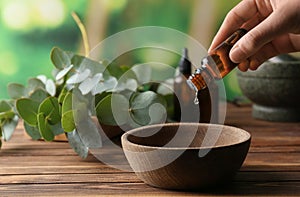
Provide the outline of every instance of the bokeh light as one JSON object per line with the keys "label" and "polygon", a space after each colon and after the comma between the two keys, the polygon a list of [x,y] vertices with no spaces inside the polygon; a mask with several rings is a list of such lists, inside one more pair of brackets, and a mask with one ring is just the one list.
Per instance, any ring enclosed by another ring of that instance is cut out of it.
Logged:
{"label": "bokeh light", "polygon": [[64,5],[61,0],[36,0],[36,3],[34,4],[37,12],[37,16],[39,17],[35,17],[37,25],[51,27],[56,27],[62,24],[66,16],[65,17]]}
{"label": "bokeh light", "polygon": [[21,0],[13,0],[9,1],[5,1],[2,3],[1,16],[3,23],[9,28],[13,30],[28,31],[34,29],[46,27],[49,28],[54,28],[62,24],[66,18],[65,14],[64,5],[61,0],[29,0],[25,1]]}
{"label": "bokeh light", "polygon": [[7,75],[7,76],[11,76],[17,73],[18,69],[16,58],[14,54],[14,53],[7,51],[8,52],[0,53],[0,74]]}
{"label": "bokeh light", "polygon": [[29,29],[31,24],[30,13],[30,6],[24,1],[6,1],[8,2],[4,4],[2,9],[1,12],[1,16],[2,20],[7,27],[12,29],[15,30],[25,30]]}

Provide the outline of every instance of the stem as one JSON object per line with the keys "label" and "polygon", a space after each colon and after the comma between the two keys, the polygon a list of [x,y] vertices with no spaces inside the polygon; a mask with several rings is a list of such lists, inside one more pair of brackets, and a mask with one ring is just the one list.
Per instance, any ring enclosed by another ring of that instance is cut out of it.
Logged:
{"label": "stem", "polygon": [[89,46],[87,33],[85,28],[83,24],[78,16],[75,12],[72,12],[72,16],[75,21],[81,32],[84,46],[85,52],[85,56],[87,57],[89,56],[90,48]]}

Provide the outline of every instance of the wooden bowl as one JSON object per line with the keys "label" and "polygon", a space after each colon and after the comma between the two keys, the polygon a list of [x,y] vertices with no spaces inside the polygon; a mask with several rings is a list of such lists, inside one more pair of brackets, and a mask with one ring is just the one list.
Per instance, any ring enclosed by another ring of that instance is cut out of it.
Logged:
{"label": "wooden bowl", "polygon": [[138,177],[147,184],[160,188],[182,190],[197,190],[211,187],[226,183],[232,180],[234,176],[241,166],[248,152],[251,140],[251,136],[247,131],[233,127],[221,125],[200,123],[169,123],[167,124],[161,124],[142,127],[131,130],[121,136],[122,144],[125,155],[131,167]]}

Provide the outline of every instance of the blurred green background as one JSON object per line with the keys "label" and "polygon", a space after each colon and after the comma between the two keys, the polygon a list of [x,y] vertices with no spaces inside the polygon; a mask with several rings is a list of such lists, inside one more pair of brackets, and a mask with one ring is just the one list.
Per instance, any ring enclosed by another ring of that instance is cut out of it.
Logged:
{"label": "blurred green background", "polygon": [[[225,16],[230,9],[240,1],[236,0],[229,1],[213,0],[87,0],[0,0],[0,54],[0,98],[8,98],[6,87],[8,83],[13,82],[25,84],[28,78],[41,74],[51,77],[52,66],[49,55],[53,46],[58,46],[63,49],[81,53],[83,53],[83,50],[80,33],[77,26],[70,15],[73,10],[79,15],[87,29],[91,48],[108,36],[123,30],[134,27],[143,26],[160,26],[172,28],[188,34],[196,39],[207,48]],[[235,72],[233,72],[224,79],[228,100],[232,100],[241,94],[240,90],[237,83]],[[130,63],[144,63],[150,55],[151,50],[142,53],[138,53],[137,57],[131,57]],[[168,60],[168,65],[177,65],[178,57],[175,57]]]}

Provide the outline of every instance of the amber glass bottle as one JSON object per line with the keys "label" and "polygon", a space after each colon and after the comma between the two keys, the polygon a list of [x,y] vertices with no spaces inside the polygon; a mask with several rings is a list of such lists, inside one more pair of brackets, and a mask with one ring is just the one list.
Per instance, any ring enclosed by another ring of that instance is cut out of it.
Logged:
{"label": "amber glass bottle", "polygon": [[216,79],[220,79],[226,76],[229,72],[235,68],[238,64],[232,62],[229,57],[229,53],[234,44],[243,36],[247,33],[245,29],[239,29],[217,47],[209,53],[208,57],[203,58],[201,63],[201,67],[196,69],[195,73],[190,76],[187,82],[191,88],[197,92],[201,90],[206,89],[207,85]]}
{"label": "amber glass bottle", "polygon": [[173,119],[178,122],[194,122],[198,121],[197,115],[199,114],[197,106],[193,104],[194,96],[194,91],[190,88],[186,82],[186,81],[189,77],[191,74],[191,63],[188,58],[188,49],[184,48],[182,52],[182,55],[178,65],[178,71],[179,71],[176,75],[174,79],[174,114]]}

